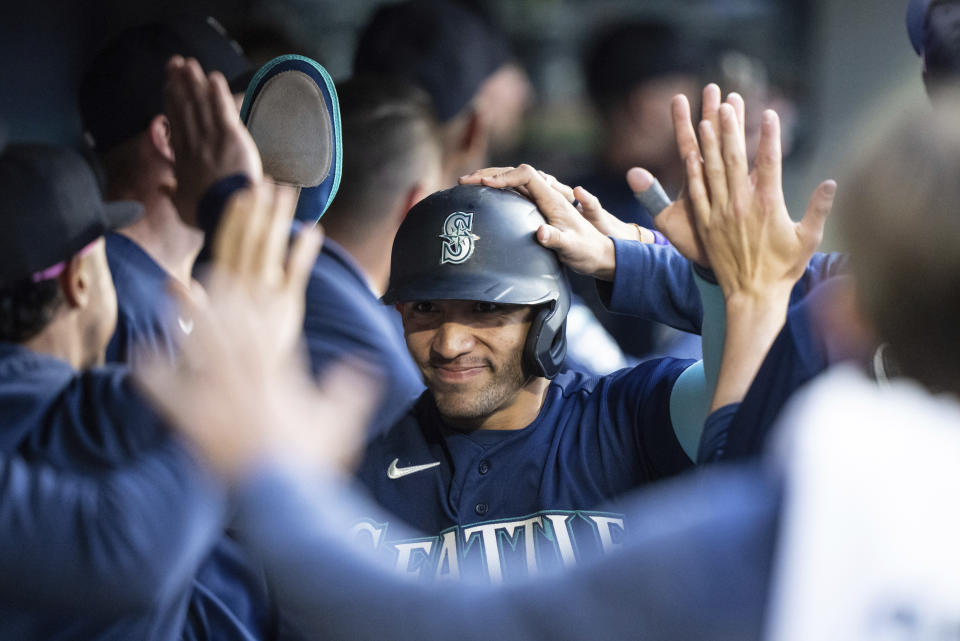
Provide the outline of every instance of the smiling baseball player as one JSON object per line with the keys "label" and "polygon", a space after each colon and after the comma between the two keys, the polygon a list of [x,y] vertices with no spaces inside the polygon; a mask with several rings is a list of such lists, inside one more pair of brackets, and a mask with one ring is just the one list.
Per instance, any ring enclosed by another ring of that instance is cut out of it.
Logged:
{"label": "smiling baseball player", "polygon": [[[627,490],[679,473],[692,465],[707,409],[739,401],[782,323],[791,291],[816,246],[833,194],[826,184],[816,192],[805,221],[790,231],[777,259],[784,269],[721,279],[726,289],[699,282],[704,308],[705,364],[665,358],[598,378],[564,370],[564,320],[570,298],[560,263],[612,284],[614,294],[642,275],[628,252],[593,227],[562,193],[530,166],[504,171],[481,171],[483,185],[463,185],[432,195],[410,210],[395,239],[390,284],[384,300],[401,310],[407,345],[429,388],[407,415],[368,447],[358,475],[379,503],[427,536],[397,540],[391,537],[392,523],[369,519],[355,529],[402,570],[422,577],[482,574],[496,582],[575,562],[617,547],[627,526],[620,514],[599,507]],[[727,105],[716,112],[719,116],[736,121],[735,108]],[[768,145],[780,133],[767,131]],[[521,190],[531,201],[503,187]]]}

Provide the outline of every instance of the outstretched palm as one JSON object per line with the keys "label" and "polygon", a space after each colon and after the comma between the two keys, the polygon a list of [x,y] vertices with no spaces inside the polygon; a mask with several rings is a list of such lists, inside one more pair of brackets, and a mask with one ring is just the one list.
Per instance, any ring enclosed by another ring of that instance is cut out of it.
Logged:
{"label": "outstretched palm", "polygon": [[[703,266],[709,266],[709,260],[697,233],[690,200],[685,185],[675,200],[662,208],[651,211],[656,227],[683,256]],[[676,95],[670,104],[678,151],[682,160],[692,152],[701,153],[692,120],[689,102],[684,95]],[[719,110],[721,103],[721,91],[717,85],[709,84],[703,89],[701,119],[711,123],[715,130],[719,131]],[[643,194],[653,187],[657,179],[644,168],[634,167],[627,172],[626,179],[633,192],[644,202]],[[738,116],[739,123],[743,123],[744,101],[737,93],[731,93],[727,100]]]}
{"label": "outstretched palm", "polygon": [[779,119],[774,111],[764,111],[755,171],[748,174],[743,136],[733,109],[725,104],[721,109],[721,128],[715,131],[708,121],[700,124],[704,160],[702,164],[693,151],[686,158],[690,200],[698,234],[705,244],[711,264],[725,295],[742,294],[757,299],[770,296],[772,291],[782,291],[786,296],[803,271],[821,239],[825,222],[831,207],[835,185],[827,180],[815,191],[803,219],[797,224],[789,216],[781,188],[781,155]]}

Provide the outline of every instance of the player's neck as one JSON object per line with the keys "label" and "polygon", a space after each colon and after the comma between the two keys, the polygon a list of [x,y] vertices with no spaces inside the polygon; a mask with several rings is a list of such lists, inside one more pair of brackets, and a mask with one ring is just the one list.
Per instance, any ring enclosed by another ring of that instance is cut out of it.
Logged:
{"label": "player's neck", "polygon": [[381,295],[386,289],[389,279],[392,244],[392,235],[384,234],[382,238],[377,235],[367,239],[363,242],[357,242],[351,237],[340,234],[336,229],[327,229],[328,237],[334,240],[348,252],[363,272],[364,277],[377,293]]}
{"label": "player's neck", "polygon": [[91,351],[83,341],[83,333],[79,327],[76,313],[68,311],[60,311],[41,332],[23,343],[23,346],[35,352],[48,355],[67,362],[76,370],[80,370],[103,363],[103,350]]}
{"label": "player's neck", "polygon": [[444,417],[444,421],[450,426],[461,431],[489,430],[504,431],[520,430],[526,427],[536,419],[543,404],[550,381],[543,377],[533,377],[519,389],[513,398],[489,415],[473,419],[466,419],[460,418],[453,420]]}
{"label": "player's neck", "polygon": [[189,284],[194,263],[203,243],[203,233],[183,223],[169,198],[159,197],[144,201],[145,216],[132,225],[123,229],[121,233],[135,242],[168,273],[182,283]]}

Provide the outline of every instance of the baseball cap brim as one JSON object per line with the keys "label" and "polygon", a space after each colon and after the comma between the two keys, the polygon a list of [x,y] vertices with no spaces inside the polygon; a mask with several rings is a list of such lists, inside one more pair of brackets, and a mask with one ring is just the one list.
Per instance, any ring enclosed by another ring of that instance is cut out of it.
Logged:
{"label": "baseball cap brim", "polygon": [[107,232],[129,225],[142,216],[143,210],[139,203],[126,201],[104,202],[93,172],[82,156],[69,148],[30,143],[15,143],[8,146],[0,156],[0,185],[5,196],[0,201],[0,283],[9,284],[38,274],[68,260]]}
{"label": "baseball cap brim", "polygon": [[65,245],[66,250],[61,259],[65,260],[102,236],[110,232],[121,229],[138,221],[144,215],[144,210],[141,204],[135,201],[111,201],[101,203],[101,213],[98,221],[86,229],[84,233],[79,234],[70,242]]}
{"label": "baseball cap brim", "polygon": [[275,181],[301,187],[296,216],[298,220],[312,222],[319,220],[335,196],[339,186],[342,169],[341,123],[338,99],[332,78],[321,65],[304,56],[286,55],[271,60],[258,70],[247,89],[241,109],[241,119],[249,130],[260,151],[264,172]]}

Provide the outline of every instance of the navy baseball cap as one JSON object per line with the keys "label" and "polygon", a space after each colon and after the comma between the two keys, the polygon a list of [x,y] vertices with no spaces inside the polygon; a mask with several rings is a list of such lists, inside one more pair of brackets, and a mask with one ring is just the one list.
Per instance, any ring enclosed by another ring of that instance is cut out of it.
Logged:
{"label": "navy baseball cap", "polygon": [[400,3],[382,6],[374,15],[360,36],[354,59],[354,74],[397,75],[420,86],[431,96],[437,117],[442,122],[447,122],[462,111],[477,93],[485,80],[512,57],[507,42],[481,16],[461,6],[438,0],[410,0]]}
{"label": "navy baseball cap", "polygon": [[167,63],[173,55],[196,58],[206,72],[221,71],[235,94],[242,92],[252,75],[252,64],[247,60],[238,44],[229,37],[218,22],[211,17],[183,17],[178,19],[141,25],[123,31],[96,55],[82,78],[78,93],[80,110],[87,141],[98,151],[105,151],[143,131],[154,117],[163,112],[163,91]]}
{"label": "navy baseball cap", "polygon": [[11,284],[32,278],[39,280],[38,275],[69,259],[106,232],[128,225],[141,217],[143,210],[139,203],[123,201],[105,203],[102,199],[93,171],[81,155],[70,149],[46,145],[15,143],[5,148],[0,155],[0,270],[0,284]]}

